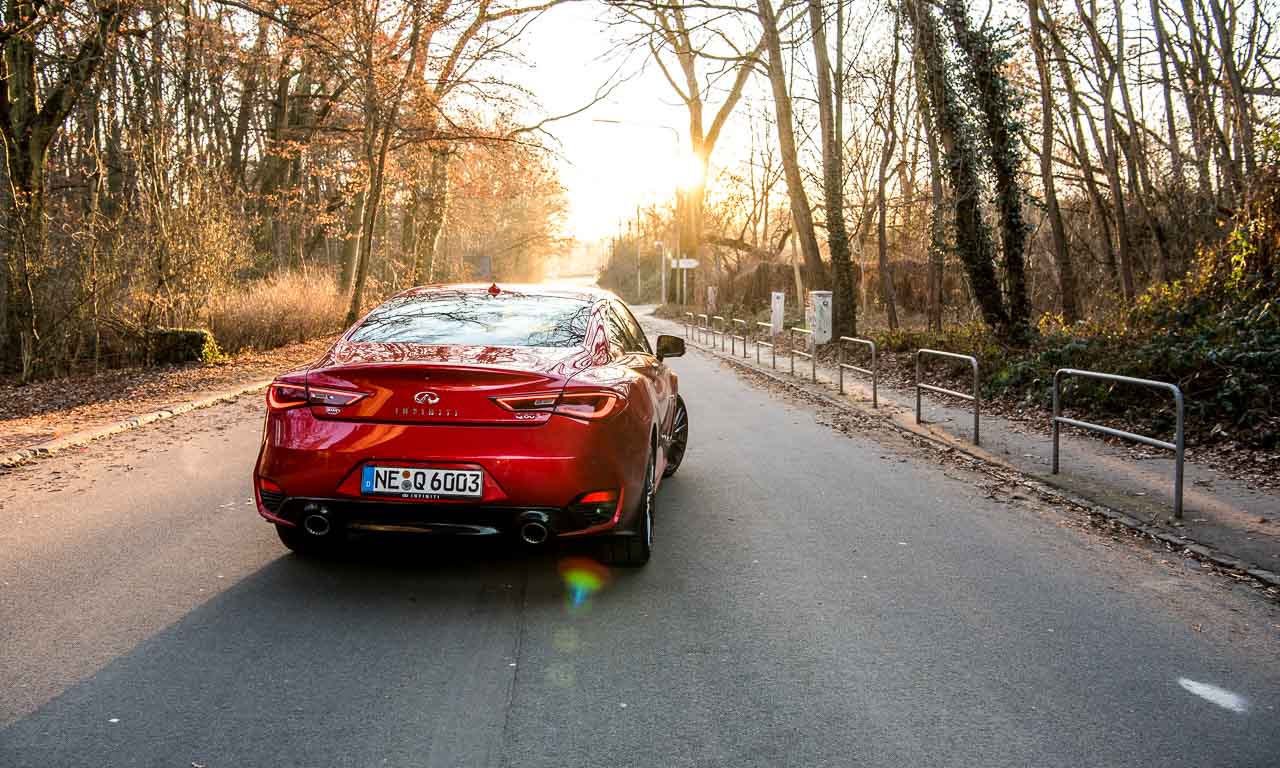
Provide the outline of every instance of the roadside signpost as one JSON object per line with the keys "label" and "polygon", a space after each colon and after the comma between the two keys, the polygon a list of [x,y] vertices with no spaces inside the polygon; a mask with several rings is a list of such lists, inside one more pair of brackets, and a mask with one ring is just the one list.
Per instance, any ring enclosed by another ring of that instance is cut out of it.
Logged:
{"label": "roadside signpost", "polygon": [[776,291],[771,293],[771,318],[770,322],[771,336],[776,336],[782,333],[784,320],[785,298],[786,292]]}
{"label": "roadside signpost", "polygon": [[814,346],[829,343],[832,338],[832,291],[809,291],[809,300],[806,307],[806,318],[808,326],[813,332],[812,339]]}
{"label": "roadside signpost", "polygon": [[681,305],[687,305],[688,301],[687,282],[687,275],[689,270],[696,269],[699,265],[699,260],[690,258],[671,258],[670,263],[671,269],[676,269],[680,271],[680,278],[679,287],[680,295],[679,297]]}

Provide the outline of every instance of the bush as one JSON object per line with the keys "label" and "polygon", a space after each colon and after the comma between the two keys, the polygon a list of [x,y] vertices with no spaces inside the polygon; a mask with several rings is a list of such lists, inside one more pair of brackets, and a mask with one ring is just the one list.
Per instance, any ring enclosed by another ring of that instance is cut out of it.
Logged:
{"label": "bush", "polygon": [[158,328],[149,330],[146,334],[146,356],[149,364],[178,364],[190,362],[217,363],[225,358],[212,333],[205,329]]}
{"label": "bush", "polygon": [[230,291],[212,299],[209,311],[209,327],[227,354],[249,349],[268,349],[308,340],[340,331],[343,326],[346,303],[331,278],[305,272],[291,271],[275,274],[257,281],[240,290]]}
{"label": "bush", "polygon": [[[1030,353],[1011,356],[991,367],[986,389],[991,393],[1049,407],[1053,373],[1059,367],[1074,367],[1175,382],[1185,394],[1189,429],[1201,443],[1229,438],[1251,447],[1269,450],[1280,444],[1278,405],[1273,393],[1280,385],[1280,246],[1280,170],[1268,168],[1255,179],[1249,200],[1238,212],[1225,240],[1200,247],[1196,263],[1185,279],[1155,286],[1140,298],[1126,316],[1107,323],[1080,323],[1067,328],[1050,316],[1041,321],[1041,336]],[[1164,398],[1153,399],[1148,390],[1075,380],[1068,385],[1070,404],[1164,428],[1173,422],[1172,409]]]}

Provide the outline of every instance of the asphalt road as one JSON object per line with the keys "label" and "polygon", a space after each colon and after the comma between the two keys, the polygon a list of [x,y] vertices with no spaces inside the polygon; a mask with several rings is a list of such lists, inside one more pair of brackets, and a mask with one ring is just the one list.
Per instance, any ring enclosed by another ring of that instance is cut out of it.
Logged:
{"label": "asphalt road", "polygon": [[1275,606],[1175,556],[1148,551],[1078,525],[1068,513],[1030,501],[996,501],[981,485],[983,477],[855,423],[847,436],[816,419],[810,407],[752,384],[694,352],[675,362],[692,416],[692,441],[682,469],[660,492],[655,557],[646,569],[614,572],[606,587],[575,608],[557,571],[558,553],[514,554],[499,546],[450,543],[355,547],[344,559],[314,563],[288,555],[247,503],[260,426],[258,396],[170,420],[0,475],[0,766],[208,766],[916,766],[1280,766],[1280,615]]}

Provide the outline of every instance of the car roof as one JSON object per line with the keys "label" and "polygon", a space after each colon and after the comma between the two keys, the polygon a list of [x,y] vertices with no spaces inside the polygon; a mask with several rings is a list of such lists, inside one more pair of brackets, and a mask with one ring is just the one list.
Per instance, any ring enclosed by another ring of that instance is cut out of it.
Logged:
{"label": "car roof", "polygon": [[598,287],[560,286],[541,284],[513,283],[485,283],[434,284],[415,287],[402,292],[396,297],[425,296],[439,292],[449,292],[486,293],[494,285],[505,292],[539,296],[550,296],[577,299],[588,302],[618,299],[613,292]]}

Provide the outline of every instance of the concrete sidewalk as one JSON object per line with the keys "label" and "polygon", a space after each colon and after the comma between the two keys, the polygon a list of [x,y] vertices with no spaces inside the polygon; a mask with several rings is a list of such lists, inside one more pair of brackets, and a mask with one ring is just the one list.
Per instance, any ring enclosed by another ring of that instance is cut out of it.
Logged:
{"label": "concrete sidewalk", "polygon": [[[1122,512],[1142,522],[1226,553],[1250,566],[1280,574],[1280,494],[1249,488],[1242,482],[1187,459],[1184,468],[1184,519],[1173,520],[1174,463],[1172,454],[1138,444],[1112,445],[1083,432],[1062,431],[1059,475],[1050,474],[1052,450],[1048,416],[1042,424],[1012,420],[996,415],[981,414],[981,448],[972,445],[973,417],[972,404],[924,391],[921,425],[915,425],[915,392],[879,384],[877,415],[979,456],[993,460],[1085,499]],[[797,356],[794,382],[811,386],[838,399],[836,369],[818,362],[816,385],[810,382],[811,363]],[[762,348],[758,365],[754,343],[743,357],[742,343],[738,341],[735,362],[790,378],[790,355],[779,352],[776,371],[771,369],[770,349]],[[846,370],[844,401],[872,413],[870,378]],[[684,325],[649,315],[644,321],[665,333],[684,336]],[[730,357],[729,352],[687,339],[688,343],[723,357]]]}

